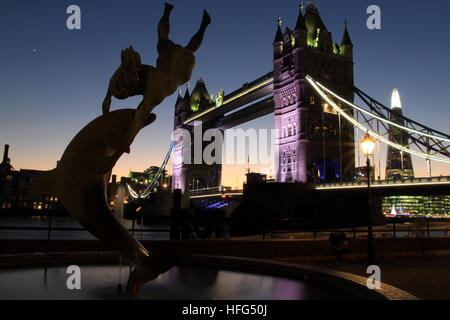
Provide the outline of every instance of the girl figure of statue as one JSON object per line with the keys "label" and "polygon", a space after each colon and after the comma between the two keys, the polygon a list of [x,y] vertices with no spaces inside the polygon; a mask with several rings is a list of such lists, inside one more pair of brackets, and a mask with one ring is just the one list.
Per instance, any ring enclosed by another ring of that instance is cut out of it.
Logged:
{"label": "girl figure of statue", "polygon": [[116,147],[114,153],[110,158],[110,163],[105,170],[117,161],[124,152],[129,152],[129,148],[135,137],[141,129],[155,120],[156,116],[150,112],[167,97],[173,94],[179,86],[188,82],[191,77],[195,62],[194,53],[200,48],[206,29],[211,22],[211,18],[205,9],[203,13],[203,18],[199,29],[186,46],[184,47],[175,43],[169,39],[170,27],[169,19],[173,6],[166,2],[164,13],[158,25],[158,56],[156,67],[141,64],[140,55],[131,47],[122,51],[121,57],[122,63],[111,79],[107,93],[102,106],[103,116],[109,113],[112,97],[123,99],[138,95],[143,95],[143,99],[136,111],[134,119],[128,131],[123,134],[120,140],[114,143]]}
{"label": "girl figure of statue", "polygon": [[195,58],[194,54],[200,47],[207,27],[211,22],[210,16],[205,9],[201,25],[198,31],[192,38],[187,46],[183,47],[175,43],[169,39],[170,27],[169,19],[173,6],[166,3],[164,13],[158,25],[158,56],[156,68],[148,65],[142,65],[140,55],[131,47],[122,51],[121,58],[121,65],[115,73],[110,81],[108,90],[102,106],[103,114],[107,114],[110,110],[111,100],[113,96],[119,99],[126,99],[133,96],[139,95],[143,95],[143,100],[137,109],[143,109],[148,113],[168,96],[174,93],[179,86],[187,82],[191,77],[193,69],[195,65]]}

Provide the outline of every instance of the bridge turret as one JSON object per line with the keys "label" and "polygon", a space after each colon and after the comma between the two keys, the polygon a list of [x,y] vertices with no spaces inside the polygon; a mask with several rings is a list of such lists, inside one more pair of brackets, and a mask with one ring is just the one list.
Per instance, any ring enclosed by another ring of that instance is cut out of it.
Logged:
{"label": "bridge turret", "polygon": [[210,95],[203,80],[204,79],[199,79],[196,84],[195,88],[192,92],[190,100],[190,108],[192,112],[196,112],[213,102]]}
{"label": "bridge turret", "polygon": [[325,29],[320,29],[318,37],[318,46],[319,50],[323,51],[329,54],[333,52],[333,47],[332,34]]}
{"label": "bridge turret", "polygon": [[300,48],[303,47],[307,46],[307,28],[305,22],[305,20],[303,14],[303,3],[301,3],[299,7],[299,13],[296,24],[294,32],[295,42],[295,46]]}
{"label": "bridge turret", "polygon": [[341,55],[342,55],[352,61],[353,61],[353,44],[350,38],[350,36],[348,30],[348,25],[347,20],[345,20],[344,24],[344,26],[345,24],[343,37],[341,42],[340,51]]}
{"label": "bridge turret", "polygon": [[274,51],[274,59],[279,59],[283,54],[283,34],[281,29],[282,21],[281,17],[278,17],[278,25],[276,35],[273,43]]}
{"label": "bridge turret", "polygon": [[182,97],[182,92],[181,87],[178,92],[178,96],[175,105],[175,118],[174,129],[181,127],[182,127],[183,123],[187,118],[189,111],[190,105],[190,101],[189,86],[187,83],[186,87],[186,91],[184,97]]}
{"label": "bridge turret", "polygon": [[182,124],[186,117],[186,113],[184,109],[184,101],[182,97],[182,92],[181,87],[178,91],[178,96],[175,105],[174,125],[174,129],[175,129],[182,125]]}
{"label": "bridge turret", "polygon": [[304,17],[307,30],[307,44],[312,47],[318,47],[318,37],[321,31],[325,30],[328,31],[320,16],[319,12],[317,8],[313,3],[309,3],[306,9],[305,15]]}
{"label": "bridge turret", "polygon": [[334,46],[332,39],[332,34],[328,30],[320,16],[320,14],[317,8],[313,3],[309,3],[304,18],[305,22],[305,26],[307,30],[307,44],[311,47],[316,48],[327,53],[331,53],[335,51]]}
{"label": "bridge turret", "polygon": [[185,114],[186,112],[186,118],[187,116],[187,115],[190,111],[190,106],[191,96],[189,90],[189,84],[186,84],[186,89],[185,94],[182,101],[182,105],[183,105],[182,109]]}
{"label": "bridge turret", "polygon": [[177,99],[175,105],[177,106],[181,105],[182,101],[183,100],[181,94],[182,96],[182,90],[180,87],[178,90],[178,94]]}
{"label": "bridge turret", "polygon": [[295,44],[295,40],[293,32],[289,29],[291,28],[286,27],[285,31],[283,35],[283,55],[285,55],[291,52]]}
{"label": "bridge turret", "polygon": [[186,89],[185,94],[183,99],[185,102],[189,102],[190,100],[189,85],[190,84],[186,84]]}
{"label": "bridge turret", "polygon": [[181,116],[183,105],[183,99],[181,95],[182,92],[180,88],[178,91],[178,96],[175,105],[174,125],[174,128],[178,127],[181,123],[182,121]]}

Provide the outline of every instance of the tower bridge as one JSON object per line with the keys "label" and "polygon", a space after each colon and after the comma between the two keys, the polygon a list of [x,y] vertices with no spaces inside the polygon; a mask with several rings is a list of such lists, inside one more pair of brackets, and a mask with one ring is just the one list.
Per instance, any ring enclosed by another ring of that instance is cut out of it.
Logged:
{"label": "tower bridge", "polygon": [[[373,185],[379,203],[395,204],[399,195],[415,195],[444,196],[444,207],[449,205],[448,187],[450,183],[448,178],[431,178],[431,161],[450,163],[449,135],[421,124],[403,115],[398,92],[394,92],[391,108],[387,107],[354,85],[354,73],[353,45],[346,21],[340,43],[335,43],[330,32],[321,18],[317,7],[311,3],[306,9],[300,8],[295,27],[282,29],[282,22],[279,18],[273,45],[273,70],[227,94],[220,90],[216,96],[210,95],[203,80],[199,80],[191,93],[188,87],[183,97],[180,90],[175,106],[174,129],[184,129],[192,134],[200,123],[203,132],[209,129],[226,130],[269,114],[274,114],[274,123],[278,133],[275,141],[276,171],[274,183],[267,183],[263,186],[247,185],[243,190],[233,191],[221,186],[222,164],[187,164],[182,161],[184,154],[189,151],[193,158],[194,144],[185,146],[182,141],[173,141],[163,166],[167,164],[168,157],[172,151],[172,189],[180,189],[202,205],[221,206],[239,199],[252,202],[248,195],[250,190],[256,191],[253,204],[257,206],[263,199],[277,203],[277,197],[284,196],[284,203],[276,206],[301,207],[312,212],[311,204],[298,204],[299,194],[303,194],[305,199],[317,199],[316,203],[344,203],[349,212],[361,211],[366,202],[360,194],[367,185],[354,179],[358,170],[355,166],[359,133],[367,133],[386,146],[388,152],[386,181],[376,180]],[[415,179],[411,156],[425,158],[429,167],[430,179]],[[315,213],[319,216],[334,208],[324,208]],[[149,188],[144,195],[133,195],[139,198],[146,198],[152,192]],[[285,192],[297,194],[290,203]],[[362,106],[354,104],[357,96]],[[343,193],[350,197],[346,200],[341,197]]]}
{"label": "tower bridge", "polygon": [[[362,129],[387,145],[389,154],[387,178],[413,178],[411,155],[419,156],[425,159],[450,163],[449,144],[450,136],[422,125],[403,116],[399,105],[387,108],[354,85],[354,73],[353,46],[346,21],[340,45],[334,42],[331,33],[325,25],[316,6],[310,2],[305,10],[301,6],[295,26],[292,30],[287,26],[283,32],[281,18],[279,18],[273,46],[273,70],[226,95],[221,90],[215,97],[210,95],[203,80],[198,82],[191,94],[188,88],[183,98],[179,93],[175,108],[174,129],[185,129],[193,133],[194,127],[201,123],[203,131],[213,128],[225,130],[269,114],[274,113],[275,128],[280,133],[275,142],[277,163],[275,182],[286,183],[292,182],[315,183],[350,181],[355,177],[355,133]],[[173,158],[173,188],[185,191],[196,188],[217,188],[221,186],[221,165],[185,164],[180,160],[185,151],[182,144],[175,142]],[[366,107],[359,107],[352,103],[357,95]]]}
{"label": "tower bridge", "polygon": [[[220,94],[212,100],[203,81],[198,82],[192,93],[187,90],[184,97],[179,95],[175,108],[175,129],[184,129],[192,131],[194,126],[201,121],[203,130],[214,128],[224,130],[271,113],[275,113],[275,127],[281,134],[276,140],[276,152],[280,165],[276,173],[276,182],[313,182],[313,176],[318,172],[324,179],[337,178],[351,179],[355,166],[354,129],[350,123],[340,122],[337,116],[323,111],[319,99],[306,80],[306,75],[310,75],[326,84],[342,96],[353,101],[353,47],[346,24],[341,43],[335,44],[318,11],[314,4],[309,4],[304,13],[301,7],[294,30],[287,28],[282,32],[282,20],[279,19],[273,46],[273,70],[227,95]],[[209,166],[205,164],[190,165],[181,163],[182,145],[174,144],[173,187],[187,191],[192,181],[199,181],[203,187],[211,188],[221,186],[221,165]],[[325,160],[323,149],[324,144],[327,150]],[[329,135],[338,128],[339,134]],[[327,137],[323,137],[323,132],[327,133]]]}

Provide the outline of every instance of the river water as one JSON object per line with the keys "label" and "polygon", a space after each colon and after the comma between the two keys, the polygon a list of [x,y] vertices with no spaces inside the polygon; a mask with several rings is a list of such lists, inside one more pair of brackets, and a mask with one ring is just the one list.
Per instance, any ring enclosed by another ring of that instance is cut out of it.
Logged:
{"label": "river water", "polygon": [[[50,219],[47,217],[35,217],[16,215],[0,215],[0,239],[47,239]],[[50,237],[54,240],[92,240],[96,239],[88,232],[83,230],[52,230],[55,228],[66,228],[75,229],[82,228],[79,223],[70,217],[53,217],[51,221],[51,228]],[[169,232],[142,232],[141,229],[156,229],[169,230],[168,225],[149,225],[136,223],[134,235],[138,240],[169,240]],[[26,228],[41,228],[44,230],[18,230],[4,229],[9,227]],[[130,229],[132,228],[132,222],[128,220],[123,220],[124,226]]]}

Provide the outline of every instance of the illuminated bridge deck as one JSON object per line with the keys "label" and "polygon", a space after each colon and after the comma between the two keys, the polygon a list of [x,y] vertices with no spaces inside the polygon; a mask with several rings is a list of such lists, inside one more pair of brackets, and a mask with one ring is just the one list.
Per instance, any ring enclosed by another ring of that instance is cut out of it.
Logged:
{"label": "illuminated bridge deck", "polygon": [[[204,109],[205,110],[194,115],[184,121],[184,125],[194,125],[195,122],[200,121],[204,122],[213,119],[223,117],[224,115],[267,96],[271,95],[273,91],[273,75],[271,71],[265,75],[257,79],[250,83],[246,83],[242,87],[227,95],[224,98],[223,104],[217,107],[214,103]],[[271,97],[247,107],[251,110],[248,111],[238,115],[234,115],[230,120],[234,125],[241,124],[235,122],[242,117],[248,118],[250,114],[255,113],[254,117],[261,116],[274,111],[273,99]],[[229,126],[222,120],[221,125],[225,127]]]}
{"label": "illuminated bridge deck", "polygon": [[192,199],[210,198],[217,197],[240,197],[244,194],[242,190],[227,190],[221,191],[216,188],[212,188],[214,189],[210,189],[198,190],[193,192],[189,192],[191,200]]}
{"label": "illuminated bridge deck", "polygon": [[[370,184],[375,194],[386,195],[416,194],[433,195],[450,195],[450,177],[445,177],[421,178],[393,181],[374,181]],[[334,183],[315,185],[314,190],[325,192],[345,192],[354,191],[358,192],[367,190],[367,182],[360,181],[362,182],[352,182]],[[189,192],[190,199],[195,199],[219,197],[240,197],[244,194],[243,190],[232,190],[226,187],[218,188],[196,190]]]}
{"label": "illuminated bridge deck", "polygon": [[[374,181],[370,184],[372,189],[375,194],[386,195],[416,194],[423,195],[450,195],[450,177],[434,177],[430,178],[421,178],[392,181]],[[367,182],[349,182],[347,183],[335,183],[316,185],[315,189],[319,191],[328,191],[332,192],[349,191],[355,191],[367,189]]]}
{"label": "illuminated bridge deck", "polygon": [[[433,178],[422,178],[392,181],[375,181],[371,183],[371,188],[387,188],[391,187],[393,188],[397,187],[414,186],[429,186],[446,185],[450,187],[450,177],[435,177]],[[346,189],[367,188],[367,182],[357,181],[359,182],[337,183],[333,183],[317,185],[316,188],[318,190]]]}

